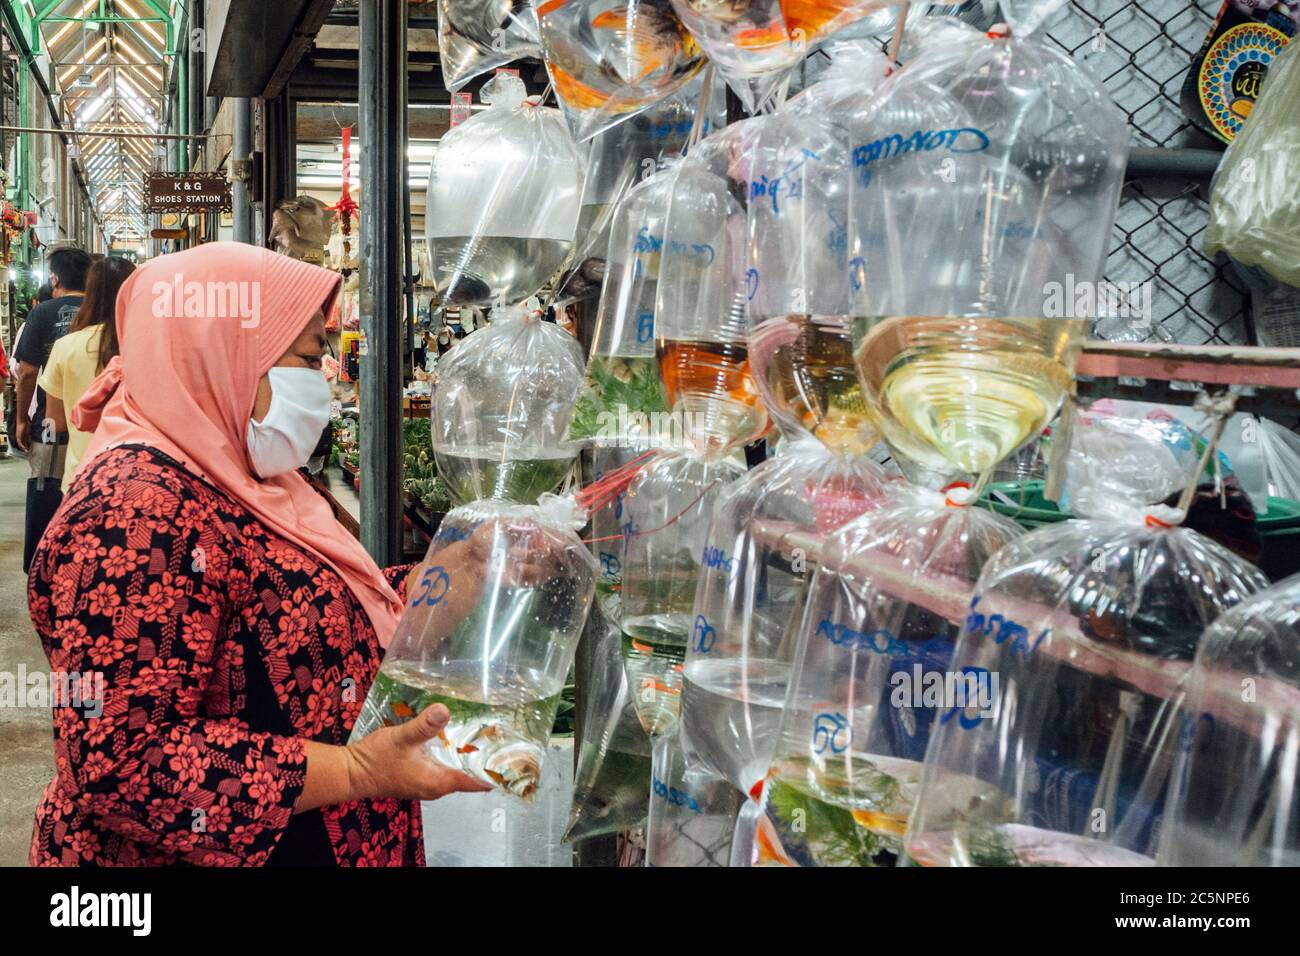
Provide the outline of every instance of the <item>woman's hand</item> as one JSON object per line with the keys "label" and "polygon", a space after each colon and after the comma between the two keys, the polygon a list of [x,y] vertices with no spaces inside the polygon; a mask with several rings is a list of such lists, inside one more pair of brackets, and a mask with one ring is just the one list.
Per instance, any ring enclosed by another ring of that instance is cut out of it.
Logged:
{"label": "woman's hand", "polygon": [[427,744],[440,733],[448,721],[449,713],[445,706],[435,703],[404,724],[379,729],[346,748],[349,756],[349,788],[356,798],[394,798],[408,800],[435,800],[453,792],[480,792],[492,790],[491,786],[465,773],[439,766],[426,751]]}
{"label": "woman's hand", "polygon": [[448,544],[410,570],[406,582],[407,608],[427,608],[428,617],[423,629],[425,643],[448,636],[478,605],[486,587],[527,588],[538,587],[562,571],[564,558],[563,548],[556,545],[553,537],[536,528],[517,529],[513,545],[507,549],[503,520],[489,520],[480,525],[468,538]]}

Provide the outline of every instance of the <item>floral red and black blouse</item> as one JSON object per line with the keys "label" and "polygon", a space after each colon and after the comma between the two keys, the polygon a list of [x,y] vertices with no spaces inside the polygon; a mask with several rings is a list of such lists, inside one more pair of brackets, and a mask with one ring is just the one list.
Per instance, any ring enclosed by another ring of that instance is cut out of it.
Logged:
{"label": "floral red and black blouse", "polygon": [[[41,541],[29,575],[29,607],[52,671],[76,677],[53,705],[56,774],[38,805],[29,862],[33,865],[423,865],[419,803],[391,800],[354,801],[294,815],[306,768],[304,739],[344,745],[383,655],[369,618],[341,577],[316,557],[272,534],[243,507],[157,450],[126,445],[102,454],[77,478]],[[405,569],[391,569],[395,585]]]}

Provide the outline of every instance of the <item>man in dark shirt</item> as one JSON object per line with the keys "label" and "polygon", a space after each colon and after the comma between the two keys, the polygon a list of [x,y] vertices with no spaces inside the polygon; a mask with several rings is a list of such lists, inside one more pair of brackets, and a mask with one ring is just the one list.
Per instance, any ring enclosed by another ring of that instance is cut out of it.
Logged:
{"label": "man in dark shirt", "polygon": [[[83,301],[87,275],[91,260],[87,253],[76,247],[65,247],[52,252],[47,259],[52,298],[32,309],[23,325],[13,356],[17,365],[17,411],[14,440],[18,448],[27,453],[32,477],[28,484],[23,567],[26,572],[35,548],[61,500],[60,486],[68,433],[57,433],[52,420],[45,418],[45,392],[36,384],[41,368],[48,360],[55,342],[68,332]],[[35,395],[34,415],[27,416]]]}
{"label": "man in dark shirt", "polygon": [[[46,363],[55,342],[69,331],[74,318],[84,299],[84,288],[90,263],[90,256],[78,247],[63,247],[51,253],[47,261],[52,298],[32,309],[24,324],[23,333],[13,356],[17,364],[17,391],[18,419],[16,425],[16,443],[22,451],[30,453],[32,440],[48,443],[54,442],[45,425],[45,396],[37,381],[41,367]],[[30,420],[24,412],[31,407],[33,393],[36,397],[35,411]],[[33,425],[38,433],[33,435]]]}

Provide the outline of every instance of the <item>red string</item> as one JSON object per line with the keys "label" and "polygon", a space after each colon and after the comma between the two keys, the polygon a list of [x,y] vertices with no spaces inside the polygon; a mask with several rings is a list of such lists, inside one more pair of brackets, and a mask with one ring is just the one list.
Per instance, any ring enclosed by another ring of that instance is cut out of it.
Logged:
{"label": "red string", "polygon": [[608,472],[599,479],[575,494],[576,503],[590,516],[598,512],[624,492],[640,473],[645,461],[657,453],[653,449],[637,456],[626,464]]}

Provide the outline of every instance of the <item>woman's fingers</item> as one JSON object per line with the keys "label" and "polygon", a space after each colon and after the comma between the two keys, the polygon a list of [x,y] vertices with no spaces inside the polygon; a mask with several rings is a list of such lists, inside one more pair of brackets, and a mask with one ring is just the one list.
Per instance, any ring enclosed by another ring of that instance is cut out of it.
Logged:
{"label": "woman's fingers", "polygon": [[441,704],[433,704],[423,710],[414,718],[396,727],[398,745],[410,747],[421,746],[439,735],[449,720],[450,715],[446,706]]}
{"label": "woman's fingers", "polygon": [[435,766],[431,769],[425,793],[422,799],[433,800],[454,792],[486,792],[492,790],[492,786],[463,772]]}

